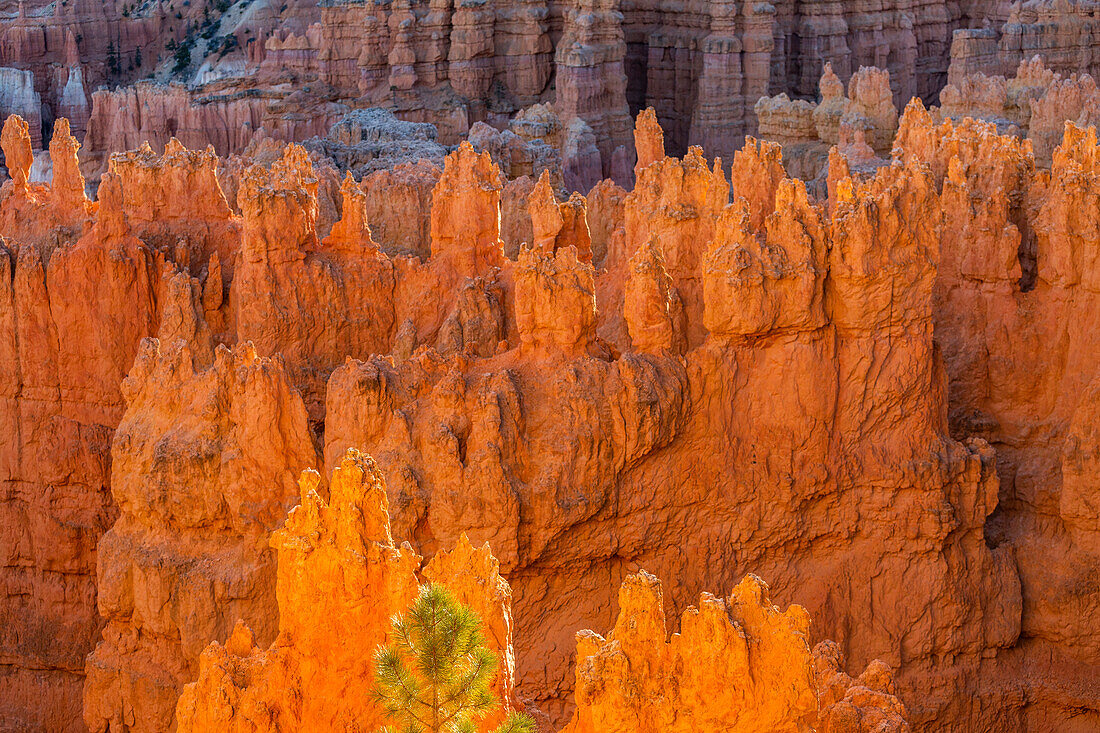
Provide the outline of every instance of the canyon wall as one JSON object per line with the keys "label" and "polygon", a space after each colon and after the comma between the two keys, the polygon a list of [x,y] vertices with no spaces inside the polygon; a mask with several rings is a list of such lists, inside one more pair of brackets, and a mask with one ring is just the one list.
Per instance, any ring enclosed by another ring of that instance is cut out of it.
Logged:
{"label": "canyon wall", "polygon": [[[179,8],[163,1],[139,4],[76,0],[51,6],[23,5],[8,18],[0,17],[0,64],[30,74],[41,109],[5,108],[30,120],[36,149],[43,138],[36,130],[66,115],[96,165],[85,166],[89,180],[97,181],[109,153],[149,141],[157,148],[174,135],[195,148],[212,143],[221,155],[241,153],[258,130],[285,142],[321,135],[348,108],[382,106],[403,119],[437,125],[442,143],[453,146],[479,121],[501,129],[531,105],[554,103],[567,134],[555,147],[571,150],[566,160],[583,154],[595,175],[580,175],[575,183],[584,191],[606,176],[628,186],[633,157],[629,120],[642,109],[652,106],[665,129],[670,153],[681,155],[694,143],[727,161],[757,127],[754,106],[761,97],[785,93],[796,99],[812,99],[827,63],[845,84],[864,66],[888,70],[894,107],[901,108],[913,95],[932,102],[946,82],[952,32],[988,23],[1018,29],[1032,10],[1009,10],[1006,3],[929,0],[848,5],[832,2],[735,3],[688,0],[671,6],[646,0],[556,0],[374,3],[363,0],[274,2],[270,0],[195,2]],[[1067,50],[1051,62],[1072,71],[1088,71],[1087,52]],[[186,83],[189,89],[128,84],[149,78]],[[1021,49],[1044,49],[1027,35],[1014,43]],[[998,50],[997,64],[1016,65],[1010,50]],[[1086,37],[1068,20],[1064,36]],[[962,73],[991,69],[968,61]],[[23,88],[0,78],[0,89]]]}
{"label": "canyon wall", "polygon": [[[221,713],[201,709],[211,684],[267,718],[338,724],[330,678],[308,709],[280,710],[265,702],[311,664],[366,675],[361,659],[281,607],[331,606],[331,622],[353,624],[381,569],[344,551],[375,547],[403,569],[394,587],[412,587],[418,555],[446,565],[446,549],[491,546],[499,565],[478,559],[510,584],[515,694],[558,727],[629,718],[637,710],[596,690],[663,686],[700,613],[721,629],[778,623],[804,647],[829,637],[814,663],[839,723],[896,721],[892,689],[915,727],[1090,729],[1100,711],[1088,579],[1095,570],[1095,321],[1092,187],[1099,147],[1094,134],[1069,126],[1049,173],[1038,172],[1030,145],[987,124],[939,122],[915,103],[900,122],[895,160],[858,175],[833,155],[821,198],[784,170],[778,144],[753,141],[723,164],[695,150],[670,158],[654,112],[638,118],[633,190],[602,182],[589,196],[560,197],[549,176],[516,189],[489,154],[462,143],[436,173],[411,169],[341,186],[294,144],[218,175],[229,163],[169,140],[162,156],[147,148],[111,157],[96,204],[85,200],[72,136],[58,125],[51,186],[27,182],[32,155],[28,125],[12,117],[1,139],[11,179],[0,191],[2,336],[5,481],[0,608],[4,616],[2,724],[21,729],[164,730],[178,714],[196,728]],[[647,650],[620,648],[653,670],[653,681],[615,673],[615,639],[584,636],[578,668],[572,669],[577,628],[614,629],[623,613],[648,623]],[[316,592],[303,573],[331,579],[351,562],[362,579],[350,596]],[[825,698],[798,666],[799,695],[768,708],[798,717]],[[364,491],[380,503],[372,475],[385,476],[392,519],[375,512],[355,533]],[[781,622],[736,600],[746,595],[806,606]],[[708,710],[705,680],[677,687],[688,699],[666,711]],[[388,245],[374,239],[370,211],[409,205],[387,215]],[[670,641],[655,607],[685,621]],[[371,454],[377,468],[348,467],[351,448]],[[640,569],[674,580],[659,597]],[[739,588],[721,604],[700,594],[714,588]],[[324,469],[295,488],[292,479],[312,464]],[[399,198],[384,198],[394,179],[410,188]],[[336,469],[361,477],[337,490]],[[878,714],[848,708],[873,697]],[[737,584],[751,571],[771,586]],[[875,658],[894,670],[893,688]]]}
{"label": "canyon wall", "polygon": [[963,76],[978,73],[1007,76],[1021,63],[1039,55],[1051,69],[1064,74],[1085,73],[1095,75],[1100,69],[1100,60],[1093,40],[1100,25],[1099,9],[1095,0],[1029,0],[1012,3],[1006,18],[995,12],[990,18],[994,23],[960,32],[953,39],[950,51],[949,81],[954,84]]}
{"label": "canyon wall", "polygon": [[[1096,339],[1091,335],[1097,315],[1095,246],[1090,242],[1096,184],[1096,133],[1067,123],[1063,141],[1054,152],[1050,172],[1035,174],[1029,144],[997,135],[992,125],[969,122],[936,126],[916,107],[907,112],[898,138],[905,155],[931,160],[936,175],[943,178],[942,197],[946,220],[943,262],[934,295],[937,329],[949,380],[949,420],[954,434],[980,436],[995,446],[1001,485],[1000,506],[986,529],[987,541],[999,546],[1015,546],[1023,599],[1021,640],[1006,660],[1008,671],[1032,668],[1048,682],[1039,697],[1061,704],[1088,696],[1098,649],[1095,629],[1076,621],[1095,602],[1095,593],[1084,591],[1097,566],[1096,524],[1088,518],[1099,486],[1095,473],[1095,429]],[[1039,720],[1025,714],[1019,723],[1075,731],[1095,724],[1095,718],[1052,717]]]}
{"label": "canyon wall", "polygon": [[0,334],[2,361],[3,482],[0,599],[3,657],[0,666],[0,723],[13,730],[79,730],[84,660],[99,636],[95,576],[97,541],[119,512],[110,496],[110,444],[124,406],[120,388],[142,336],[155,332],[158,319],[155,297],[162,268],[153,250],[131,234],[121,214],[121,193],[117,178],[107,180],[93,227],[76,161],[77,144],[61,124],[51,146],[55,174],[52,189],[26,182],[31,160],[30,129],[16,117],[4,124],[3,149],[11,180],[2,189],[3,244],[0,252],[2,319]]}

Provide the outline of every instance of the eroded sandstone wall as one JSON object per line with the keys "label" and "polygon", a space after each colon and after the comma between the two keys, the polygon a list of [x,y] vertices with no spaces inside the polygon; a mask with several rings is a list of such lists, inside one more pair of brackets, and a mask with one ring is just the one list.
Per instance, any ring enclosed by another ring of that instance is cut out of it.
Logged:
{"label": "eroded sandstone wall", "polygon": [[[408,607],[421,579],[442,585],[480,616],[488,646],[499,659],[492,690],[501,704],[478,723],[478,730],[490,730],[513,707],[512,594],[487,543],[476,549],[463,533],[453,551],[442,550],[425,566],[407,542],[397,548],[390,531],[388,498],[383,478],[374,461],[351,449],[338,462],[326,488],[315,470],[301,475],[302,501],[271,540],[278,553],[279,636],[267,650],[255,644],[251,629],[240,622],[224,646],[215,641],[202,654],[198,679],[184,689],[176,713],[179,731],[189,733],[228,730],[275,731],[371,728],[385,720],[371,694],[374,650],[387,639],[391,616]],[[752,575],[741,582],[726,601],[704,593],[698,607],[686,610],[681,633],[667,639],[660,582],[644,571],[627,577],[619,593],[620,619],[607,641],[591,630],[578,633],[578,712],[564,731],[672,731],[719,725],[725,730],[804,730],[907,733],[906,711],[893,693],[889,669],[877,660],[855,682],[838,668],[844,660],[832,642],[824,642],[810,654],[807,612],[795,605],[782,614],[770,601],[767,584]]]}
{"label": "eroded sandstone wall", "polygon": [[[777,145],[753,141],[724,166],[695,151],[669,158],[653,114],[638,120],[636,186],[628,191],[603,183],[589,196],[562,197],[547,177],[522,196],[509,189],[491,155],[465,144],[447,157],[430,198],[427,239],[400,251],[380,248],[371,234],[371,193],[351,179],[331,181],[294,145],[231,175],[239,215],[223,194],[215,156],[170,141],[163,156],[144,149],[113,157],[96,205],[84,200],[72,138],[58,130],[53,187],[27,183],[31,154],[27,126],[11,120],[2,140],[10,172],[0,205],[8,267],[7,371],[9,491],[4,599],[14,639],[3,646],[13,717],[34,726],[78,729],[82,683],[84,720],[95,730],[114,722],[159,731],[189,675],[225,663],[235,676],[285,674],[330,656],[361,678],[367,671],[310,628],[290,632],[272,599],[283,595],[267,541],[288,505],[301,498],[298,525],[333,498],[319,477],[300,498],[286,488],[302,461],[320,460],[330,475],[350,447],[372,454],[387,481],[393,516],[386,535],[434,558],[467,535],[475,547],[489,541],[513,595],[514,690],[562,726],[574,712],[573,636],[578,628],[611,629],[622,604],[613,590],[641,566],[670,579],[665,611],[678,616],[707,589],[733,587],[750,571],[768,576],[775,601],[804,603],[814,621],[808,635],[837,641],[818,655],[853,676],[877,658],[896,671],[896,691],[914,725],[1004,728],[1091,723],[1100,704],[1087,682],[1096,669],[1087,580],[1096,562],[1092,462],[1095,423],[1090,185],[1100,144],[1071,126],[1048,174],[1036,171],[1031,145],[980,124],[939,123],[914,104],[902,122],[896,160],[864,175],[831,158],[827,201],[786,175]],[[530,240],[507,253],[501,210],[508,205],[513,232],[530,223]],[[71,541],[57,542],[57,528],[75,506],[86,523]],[[310,715],[331,716],[332,678]],[[65,705],[40,706],[51,685],[65,690]],[[213,620],[198,636],[185,631],[191,613]],[[273,536],[304,550],[293,522]],[[850,685],[838,676],[830,700],[848,700]],[[230,633],[236,616],[246,616],[255,633]],[[354,602],[332,595],[335,620]],[[862,687],[887,692],[873,669]],[[75,461],[58,477],[57,449]],[[212,639],[230,656],[198,653]],[[50,582],[72,583],[59,603]],[[264,715],[303,715],[263,704]],[[274,697],[273,681],[247,693]]]}

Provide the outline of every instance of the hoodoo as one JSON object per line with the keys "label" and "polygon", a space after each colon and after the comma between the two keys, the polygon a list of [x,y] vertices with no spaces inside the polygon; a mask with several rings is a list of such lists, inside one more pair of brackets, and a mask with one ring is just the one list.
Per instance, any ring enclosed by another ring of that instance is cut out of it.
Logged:
{"label": "hoodoo", "polygon": [[595,0],[197,0],[178,2],[0,0],[0,490],[0,732],[137,733],[367,731],[414,722],[427,732],[473,727],[481,733],[905,733],[912,730],[1092,732],[1100,727],[1100,340],[1100,96],[1094,76],[1096,8],[1084,0],[746,3]]}

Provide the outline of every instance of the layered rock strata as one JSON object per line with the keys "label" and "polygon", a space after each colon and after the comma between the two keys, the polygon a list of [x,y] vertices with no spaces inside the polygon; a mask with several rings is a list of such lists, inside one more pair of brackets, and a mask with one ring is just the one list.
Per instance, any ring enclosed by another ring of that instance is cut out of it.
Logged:
{"label": "layered rock strata", "polygon": [[1012,3],[1007,16],[990,26],[972,29],[957,34],[951,43],[949,81],[955,85],[964,76],[980,73],[990,76],[1008,76],[1019,64],[1039,55],[1051,69],[1068,76],[1075,73],[1100,74],[1100,62],[1093,49],[1094,38],[1100,26],[1095,3],[1090,0],[1030,0]]}
{"label": "layered rock strata", "polygon": [[[475,546],[490,542],[512,590],[516,690],[561,726],[574,715],[572,653],[576,628],[612,629],[619,608],[615,589],[641,565],[678,581],[668,589],[666,611],[679,615],[708,588],[731,588],[749,571],[768,576],[775,601],[804,603],[815,622],[812,638],[833,638],[818,667],[837,724],[863,720],[861,699],[888,689],[875,658],[896,669],[895,688],[914,726],[1088,728],[1096,721],[1095,660],[1087,580],[1096,563],[1090,441],[1095,437],[1091,189],[1098,146],[1094,134],[1070,126],[1048,173],[1038,172],[1029,144],[982,124],[941,122],[915,104],[901,121],[894,162],[859,176],[838,153],[829,164],[826,200],[786,174],[777,144],[754,141],[724,165],[695,151],[667,158],[650,115],[639,121],[637,183],[629,192],[608,182],[566,200],[551,179],[512,189],[491,155],[465,144],[446,157],[440,173],[404,171],[411,222],[389,214],[390,245],[376,245],[370,213],[385,193],[312,164],[301,147],[289,147],[218,177],[216,156],[168,143],[164,157],[143,149],[112,160],[95,205],[82,198],[73,140],[59,128],[52,186],[29,182],[32,154],[28,127],[12,119],[1,139],[12,179],[0,192],[8,291],[5,321],[7,458],[3,581],[5,710],[18,728],[76,728],[85,655],[100,638],[90,567],[113,568],[144,568],[148,546],[199,569],[183,576],[99,577],[108,633],[91,661],[118,680],[182,680],[203,640],[183,638],[180,610],[218,608],[210,634],[259,666],[285,643],[254,654],[245,632],[229,637],[230,607],[255,616],[261,648],[277,612],[260,613],[269,517],[292,501],[261,470],[298,468],[277,462],[241,469],[266,487],[263,521],[231,505],[220,475],[178,486],[157,461],[189,441],[232,442],[232,395],[192,405],[205,391],[185,386],[178,400],[143,397],[130,422],[150,426],[152,446],[114,434],[127,411],[121,386],[145,335],[190,343],[191,369],[170,369],[184,385],[220,380],[217,359],[248,352],[282,361],[278,403],[302,396],[291,427],[332,473],[352,446],[371,452],[387,480],[394,514],[388,534],[435,558],[467,536]],[[171,685],[121,687],[88,674],[84,705],[97,722],[169,707]],[[209,601],[207,571],[258,580]],[[309,638],[344,670],[348,652],[311,627],[286,638]],[[332,501],[320,479],[285,533]],[[218,547],[181,546],[193,521],[218,531]],[[125,595],[152,577],[172,604]],[[107,653],[135,634],[151,650],[146,656]],[[128,449],[152,459],[119,476]],[[193,492],[212,499],[192,513],[177,505]],[[222,547],[240,549],[239,561],[214,561]],[[319,603],[302,582],[297,603]],[[425,240],[422,192],[431,185]],[[112,435],[122,460],[106,461]]]}

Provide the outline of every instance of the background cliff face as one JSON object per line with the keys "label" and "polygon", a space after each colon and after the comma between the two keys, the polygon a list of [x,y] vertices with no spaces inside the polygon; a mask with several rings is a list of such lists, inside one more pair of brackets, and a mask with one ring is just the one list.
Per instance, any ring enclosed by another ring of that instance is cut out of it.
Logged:
{"label": "background cliff face", "polygon": [[1040,52],[1060,71],[1093,71],[1089,44],[1095,22],[1085,4],[1034,2],[1013,9],[1006,1],[894,0],[887,2],[774,2],[614,0],[490,0],[484,3],[417,0],[382,3],[353,0],[151,0],[144,2],[73,0],[48,4],[31,0],[0,8],[0,81],[0,115],[19,114],[32,124],[32,141],[38,150],[56,118],[66,116],[84,144],[85,173],[96,182],[110,152],[134,148],[147,140],[159,149],[173,135],[192,148],[213,144],[221,156],[241,152],[259,132],[286,141],[300,141],[322,133],[347,109],[382,105],[408,120],[435,123],[445,144],[455,144],[479,121],[502,127],[519,111],[537,103],[553,103],[567,126],[572,145],[599,153],[583,177],[585,190],[605,176],[629,184],[631,118],[651,106],[666,130],[669,152],[680,156],[696,144],[727,161],[758,126],[753,108],[760,96],[783,94],[812,100],[826,62],[845,83],[865,65],[890,72],[889,96],[899,109],[914,95],[932,103],[949,78],[974,73],[1003,74]]}
{"label": "background cliff face", "polygon": [[[428,558],[463,541],[489,542],[511,589],[515,693],[560,724],[583,730],[636,714],[593,691],[611,684],[616,649],[589,638],[573,672],[576,630],[612,628],[625,605],[614,589],[641,567],[666,579],[666,593],[636,613],[679,615],[705,591],[733,587],[750,571],[769,578],[771,598],[804,605],[813,620],[808,639],[832,638],[816,667],[857,673],[877,658],[896,671],[896,690],[916,726],[1090,728],[1100,706],[1090,682],[1100,661],[1091,619],[1097,546],[1095,297],[1098,265],[1089,220],[1099,150],[1095,134],[1069,126],[1049,172],[1037,172],[1030,146],[983,123],[938,123],[917,104],[902,118],[895,161],[870,174],[852,174],[842,155],[832,158],[827,200],[785,175],[778,145],[754,141],[732,158],[730,175],[697,151],[669,158],[652,112],[638,118],[636,186],[559,199],[547,179],[531,186],[525,208],[491,157],[464,144],[447,156],[428,201],[402,195],[413,209],[389,215],[430,221],[422,258],[382,249],[370,233],[371,186],[336,182],[297,145],[230,165],[172,141],[161,156],[147,149],[113,157],[94,204],[84,198],[75,142],[63,124],[53,137],[53,184],[30,183],[30,127],[12,117],[1,139],[11,179],[0,192],[4,441],[2,725],[15,729],[168,730],[182,689],[205,669],[201,650],[245,619],[254,636],[229,643],[239,658],[275,642],[283,687],[323,640],[307,643],[278,605],[292,590],[271,549],[287,546],[284,512],[299,500],[291,479],[312,464],[331,474],[350,447],[372,454],[388,485],[393,536]],[[691,643],[686,619],[667,649],[663,626],[646,643],[656,686],[672,685],[665,665]],[[530,242],[505,255],[501,209]],[[423,171],[405,168],[382,180],[419,181]],[[696,709],[683,697],[667,725],[693,725],[676,710]],[[798,719],[801,702],[787,701],[775,709]],[[889,690],[872,672],[866,689]],[[842,678],[829,700],[846,699]]]}

